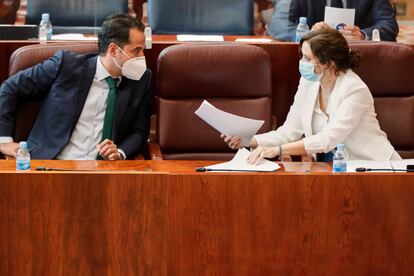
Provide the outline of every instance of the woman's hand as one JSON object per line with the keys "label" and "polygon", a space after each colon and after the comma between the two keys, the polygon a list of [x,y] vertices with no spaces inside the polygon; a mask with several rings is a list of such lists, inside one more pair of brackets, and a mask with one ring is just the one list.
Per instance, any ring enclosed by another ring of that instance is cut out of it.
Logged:
{"label": "woman's hand", "polygon": [[241,138],[237,136],[233,136],[229,135],[221,134],[220,137],[225,140],[223,141],[228,144],[228,146],[232,149],[238,149],[242,148],[241,143]]}
{"label": "woman's hand", "polygon": [[279,151],[278,147],[266,147],[258,146],[255,150],[251,152],[250,156],[246,159],[249,164],[253,164],[257,165],[265,158],[272,158],[277,156],[278,154],[279,156]]}
{"label": "woman's hand", "polygon": [[[227,143],[230,148],[235,149],[239,149],[243,147],[241,144],[241,138],[237,136],[234,136],[222,134],[220,136],[223,140],[224,138],[224,142]],[[249,146],[251,148],[256,148],[257,146],[257,142],[253,137],[252,139]]]}

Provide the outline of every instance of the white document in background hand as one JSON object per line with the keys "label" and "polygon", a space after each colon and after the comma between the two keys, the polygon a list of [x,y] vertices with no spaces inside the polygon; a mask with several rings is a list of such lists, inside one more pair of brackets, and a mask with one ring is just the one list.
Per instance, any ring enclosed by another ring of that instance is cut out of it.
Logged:
{"label": "white document in background hand", "polygon": [[333,28],[335,28],[337,24],[341,23],[345,23],[347,25],[353,26],[355,21],[355,9],[335,8],[326,6],[325,9],[325,15],[324,22],[325,22]]}
{"label": "white document in background hand", "polygon": [[214,170],[226,170],[230,171],[234,170],[239,171],[245,171],[266,172],[277,171],[280,167],[278,164],[265,159],[263,160],[257,165],[248,164],[246,161],[251,152],[244,148],[238,150],[238,151],[231,161],[210,166],[206,167],[206,168]]}
{"label": "white document in background hand", "polygon": [[265,122],[262,120],[256,120],[238,116],[230,113],[225,112],[211,105],[208,101],[204,100],[200,106],[195,112],[196,116],[197,115],[207,123],[219,132],[228,135],[237,136],[241,137],[241,142],[242,146],[249,146],[250,142],[252,138],[257,132],[263,124]]}

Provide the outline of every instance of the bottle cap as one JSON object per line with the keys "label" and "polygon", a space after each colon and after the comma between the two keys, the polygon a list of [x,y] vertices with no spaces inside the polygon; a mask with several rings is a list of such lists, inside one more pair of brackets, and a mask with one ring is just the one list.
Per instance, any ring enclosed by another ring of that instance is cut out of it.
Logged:
{"label": "bottle cap", "polygon": [[307,24],[307,18],[305,17],[300,17],[299,19],[299,23]]}
{"label": "bottle cap", "polygon": [[378,29],[374,29],[372,32],[372,41],[381,41],[380,38],[380,34]]}
{"label": "bottle cap", "polygon": [[42,20],[47,21],[49,21],[50,18],[49,13],[43,13],[42,16]]}
{"label": "bottle cap", "polygon": [[338,150],[344,150],[344,144],[338,144],[337,147]]}
{"label": "bottle cap", "polygon": [[19,148],[23,149],[27,149],[27,142],[23,141],[22,140],[19,144]]}
{"label": "bottle cap", "polygon": [[144,31],[145,39],[145,49],[152,49],[152,31],[150,27],[146,27]]}

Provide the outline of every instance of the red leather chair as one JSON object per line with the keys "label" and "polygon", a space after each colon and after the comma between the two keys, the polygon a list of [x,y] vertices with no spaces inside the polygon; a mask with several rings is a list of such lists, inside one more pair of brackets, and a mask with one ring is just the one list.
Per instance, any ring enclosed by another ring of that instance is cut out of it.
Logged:
{"label": "red leather chair", "polygon": [[222,160],[230,159],[235,154],[220,137],[219,133],[208,125],[193,113],[205,98],[220,109],[242,116],[266,120],[259,133],[270,131],[271,123],[271,64],[268,54],[262,49],[256,46],[236,44],[217,43],[215,44],[184,44],[172,46],[163,50],[158,59],[156,104],[157,114],[156,141],[150,142],[150,153],[152,159],[179,159]]}
{"label": "red leather chair", "polygon": [[[97,52],[98,50],[97,44],[93,43],[79,43],[75,44],[71,43],[65,44],[58,44],[50,43],[52,44],[40,45],[35,45],[25,46],[18,49],[13,53],[10,59],[9,70],[9,76],[10,76],[22,70],[30,67],[54,55],[55,52],[59,50],[64,50],[73,51],[81,53]],[[30,101],[21,103],[17,111],[15,129],[13,137],[15,141],[19,141],[26,140],[32,128],[40,109],[41,101]]]}
{"label": "red leather chair", "polygon": [[381,127],[387,134],[389,140],[403,158],[414,158],[414,76],[412,70],[414,63],[414,47],[393,42],[368,43],[351,43],[351,48],[359,51],[363,57],[359,68],[355,71],[366,83],[370,89],[373,95],[378,119]]}

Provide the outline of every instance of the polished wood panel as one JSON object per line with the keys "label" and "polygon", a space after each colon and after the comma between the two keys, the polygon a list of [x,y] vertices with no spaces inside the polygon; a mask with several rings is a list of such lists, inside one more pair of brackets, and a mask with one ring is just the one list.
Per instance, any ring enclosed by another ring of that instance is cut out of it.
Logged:
{"label": "polished wood panel", "polygon": [[195,172],[194,168],[215,163],[214,161],[52,161],[33,160],[32,166],[89,170],[73,172],[51,172],[45,171],[15,172],[13,161],[0,161],[0,275],[414,275],[414,173],[356,173],[332,174],[330,165],[325,163],[283,163],[280,171],[268,173],[250,173]]}
{"label": "polished wood panel", "polygon": [[[84,174],[51,173],[37,174],[22,174],[2,175],[1,187],[7,185],[7,199],[8,205],[6,242],[1,244],[7,251],[7,267],[2,263],[0,275],[165,275],[167,267],[167,223],[165,214],[167,205],[167,190],[162,175]],[[0,227],[2,233],[5,228],[3,223]],[[1,214],[7,213],[2,210]]]}
{"label": "polished wood panel", "polygon": [[169,190],[169,220],[183,226],[170,232],[169,252],[175,252],[169,256],[169,274],[206,275],[411,275],[414,271],[414,256],[413,243],[414,226],[412,196],[414,192],[414,185],[407,183],[407,176],[351,175],[343,176],[283,175],[278,177],[272,176],[246,176],[242,177],[212,175],[200,177],[196,186],[192,176],[178,176],[173,178]]}

